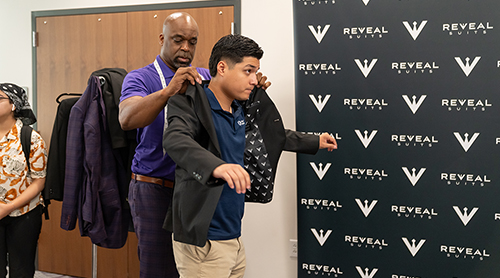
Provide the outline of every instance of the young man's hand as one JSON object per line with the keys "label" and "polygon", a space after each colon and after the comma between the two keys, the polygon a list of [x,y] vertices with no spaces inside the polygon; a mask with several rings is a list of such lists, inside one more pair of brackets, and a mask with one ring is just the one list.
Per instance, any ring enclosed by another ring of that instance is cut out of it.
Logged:
{"label": "young man's hand", "polygon": [[235,189],[238,194],[246,193],[246,189],[250,189],[251,184],[249,175],[247,171],[242,167],[238,164],[232,164],[226,163],[228,164],[223,164],[214,169],[212,176],[216,178],[220,178],[226,181],[231,189]]}
{"label": "young man's hand", "polygon": [[329,150],[327,151],[332,151],[335,149],[337,149],[337,144],[336,139],[329,134],[328,133],[324,133],[320,135],[319,149],[323,149],[327,148]]}

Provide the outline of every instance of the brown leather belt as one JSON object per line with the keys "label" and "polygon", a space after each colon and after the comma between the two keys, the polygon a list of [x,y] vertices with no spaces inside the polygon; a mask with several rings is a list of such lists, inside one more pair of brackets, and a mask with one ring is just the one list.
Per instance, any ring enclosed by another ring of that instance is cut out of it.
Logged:
{"label": "brown leather belt", "polygon": [[135,180],[145,182],[152,183],[160,185],[171,188],[173,188],[173,183],[172,181],[159,178],[150,177],[133,173],[132,174],[132,179]]}

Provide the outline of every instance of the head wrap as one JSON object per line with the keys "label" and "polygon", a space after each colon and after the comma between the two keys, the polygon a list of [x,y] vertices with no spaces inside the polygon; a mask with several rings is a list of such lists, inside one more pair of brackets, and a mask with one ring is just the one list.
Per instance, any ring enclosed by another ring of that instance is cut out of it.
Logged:
{"label": "head wrap", "polygon": [[0,90],[4,92],[8,96],[10,100],[15,106],[14,117],[18,118],[22,121],[24,125],[31,125],[37,121],[35,116],[28,101],[28,98],[25,90],[17,85],[9,83],[0,83]]}

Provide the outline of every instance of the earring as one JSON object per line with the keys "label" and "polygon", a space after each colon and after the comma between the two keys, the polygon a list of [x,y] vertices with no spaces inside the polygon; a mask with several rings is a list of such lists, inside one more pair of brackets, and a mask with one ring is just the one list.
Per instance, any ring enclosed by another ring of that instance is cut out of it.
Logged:
{"label": "earring", "polygon": [[15,105],[12,105],[12,111],[15,111],[16,107],[15,109]]}

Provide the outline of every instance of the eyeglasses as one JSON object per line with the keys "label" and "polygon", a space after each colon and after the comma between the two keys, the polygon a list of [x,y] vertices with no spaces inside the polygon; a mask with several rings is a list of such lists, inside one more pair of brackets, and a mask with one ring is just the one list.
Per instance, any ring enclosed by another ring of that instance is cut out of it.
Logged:
{"label": "eyeglasses", "polygon": [[7,97],[0,96],[0,101],[6,99],[10,99]]}

